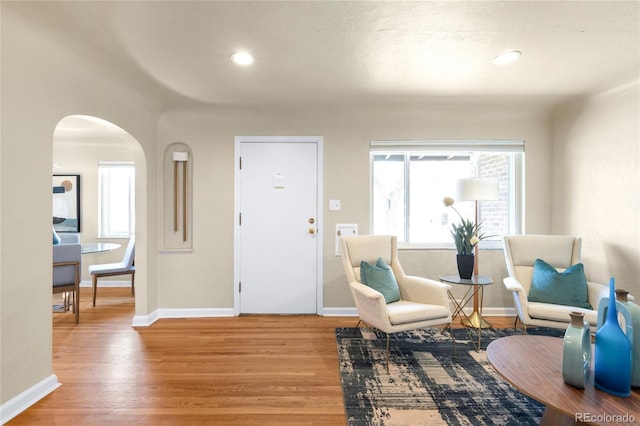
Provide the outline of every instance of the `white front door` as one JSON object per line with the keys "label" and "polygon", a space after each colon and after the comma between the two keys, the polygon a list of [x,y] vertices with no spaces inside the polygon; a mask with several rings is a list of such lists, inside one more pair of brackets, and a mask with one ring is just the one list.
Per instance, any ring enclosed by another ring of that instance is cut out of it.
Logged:
{"label": "white front door", "polygon": [[292,138],[267,138],[263,140],[251,138],[237,138],[236,149],[239,153],[238,170],[236,177],[236,207],[238,211],[236,234],[236,260],[237,290],[236,309],[239,313],[288,314],[317,313],[318,305],[318,257],[320,252],[318,230],[318,142]]}

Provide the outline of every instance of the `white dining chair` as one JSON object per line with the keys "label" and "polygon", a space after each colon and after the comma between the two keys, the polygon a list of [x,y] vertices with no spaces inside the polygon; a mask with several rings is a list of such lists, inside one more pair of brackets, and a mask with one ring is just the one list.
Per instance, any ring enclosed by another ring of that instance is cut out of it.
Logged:
{"label": "white dining chair", "polygon": [[92,277],[93,297],[93,305],[95,308],[97,289],[97,282],[99,277],[105,277],[123,275],[131,275],[131,289],[132,295],[134,294],[135,270],[134,257],[135,259],[135,238],[133,235],[129,241],[122,261],[118,263],[91,265],[88,270]]}

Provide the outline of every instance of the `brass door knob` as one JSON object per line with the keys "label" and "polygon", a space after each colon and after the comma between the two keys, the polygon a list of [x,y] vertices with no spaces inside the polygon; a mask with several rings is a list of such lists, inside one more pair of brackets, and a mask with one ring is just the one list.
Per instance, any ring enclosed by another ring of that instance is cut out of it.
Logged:
{"label": "brass door knob", "polygon": [[315,228],[309,228],[309,229],[308,233],[312,235],[315,234]]}

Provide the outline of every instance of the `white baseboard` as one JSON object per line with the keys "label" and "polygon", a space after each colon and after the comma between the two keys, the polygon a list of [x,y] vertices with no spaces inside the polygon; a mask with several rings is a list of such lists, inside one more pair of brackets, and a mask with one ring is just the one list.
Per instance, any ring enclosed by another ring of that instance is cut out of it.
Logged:
{"label": "white baseboard", "polygon": [[[164,318],[197,318],[220,317],[235,317],[234,308],[197,308],[195,309],[158,309],[147,315],[134,315],[132,322],[132,327],[146,327],[151,325],[159,319]],[[331,317],[358,317],[356,307],[328,307],[323,309],[320,315]],[[488,307],[483,309],[483,315],[488,316],[516,316],[515,308],[493,307]],[[472,307],[467,307],[464,312],[470,314],[472,311]]]}
{"label": "white baseboard", "polygon": [[234,317],[234,308],[195,308],[193,309],[157,309],[149,315],[135,315],[132,321],[132,326],[137,327],[144,327],[149,326],[159,319],[164,318],[198,318],[221,317]]}
{"label": "white baseboard", "polygon": [[349,307],[335,308],[328,307],[323,309],[322,316],[337,317],[343,316],[348,317],[357,317],[358,315],[357,311],[355,307],[347,308]]}
{"label": "white baseboard", "polygon": [[[97,284],[98,287],[122,287],[131,288],[131,280],[99,280]],[[80,282],[80,287],[92,287],[92,282],[90,281],[84,280]]]}
{"label": "white baseboard", "polygon": [[[516,314],[515,308],[499,307],[484,307],[482,311],[483,316],[494,316],[498,317],[503,316],[515,316]],[[467,312],[470,313],[471,309]]]}
{"label": "white baseboard", "polygon": [[[198,309],[158,309],[147,315],[136,315],[133,317],[132,324],[133,327],[146,327],[151,325],[159,319],[164,318],[199,318],[222,317],[235,317],[234,308],[200,308]],[[353,308],[325,308],[321,315],[326,316],[350,316],[357,317],[357,312],[355,307]]]}
{"label": "white baseboard", "polygon": [[147,327],[151,325],[159,319],[159,313],[157,309],[148,315],[135,315],[132,320],[132,327]]}
{"label": "white baseboard", "polygon": [[61,386],[55,374],[52,374],[35,385],[24,391],[0,406],[0,418],[1,424],[5,424],[34,404]]}

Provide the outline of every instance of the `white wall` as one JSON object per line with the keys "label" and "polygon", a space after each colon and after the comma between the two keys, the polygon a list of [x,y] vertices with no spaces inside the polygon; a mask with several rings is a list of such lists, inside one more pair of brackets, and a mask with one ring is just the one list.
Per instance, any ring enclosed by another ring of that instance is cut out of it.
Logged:
{"label": "white wall", "polygon": [[148,190],[148,181],[155,182],[156,137],[158,114],[157,107],[134,87],[128,85],[116,71],[106,69],[93,61],[90,55],[74,54],[68,47],[68,41],[46,31],[2,2],[1,17],[1,103],[2,119],[0,147],[0,251],[0,402],[3,407],[3,422],[7,414],[7,402],[13,403],[18,395],[35,387],[52,377],[51,246],[51,184],[53,133],[58,122],[65,116],[76,114],[91,115],[105,119],[128,131],[139,142],[133,156],[139,167],[136,184],[138,196],[137,212],[144,220],[138,222],[136,260],[140,272],[136,274],[136,311],[147,312],[157,306],[155,288],[147,285],[148,281],[155,282],[156,272],[155,256],[148,256],[147,246],[157,247],[155,216],[148,213],[147,204],[156,205],[156,193]]}
{"label": "white wall", "polygon": [[[173,142],[180,141],[189,145],[193,151],[194,183],[194,251],[189,253],[164,253],[159,266],[159,307],[164,308],[233,308],[233,215],[234,137],[240,135],[319,135],[324,137],[324,224],[318,224],[324,235],[324,308],[353,307],[352,301],[339,258],[334,256],[334,231],[336,223],[358,223],[361,235],[369,232],[369,141],[389,139],[524,139],[526,143],[526,158],[527,204],[525,226],[528,232],[546,233],[551,231],[550,213],[551,165],[548,159],[551,152],[550,116],[531,106],[513,105],[498,107],[486,104],[470,105],[461,102],[427,106],[431,100],[425,99],[423,103],[407,102],[401,105],[386,104],[311,106],[290,108],[198,109],[175,110],[164,114],[159,125],[160,151]],[[419,250],[401,252],[401,258],[408,273],[422,274],[437,279],[438,275],[455,272],[455,251]],[[493,276],[495,284],[486,291],[485,306],[502,308],[512,306],[510,297],[504,290],[501,280],[506,275],[502,251],[481,253],[480,272]],[[328,199],[342,200],[340,211],[328,211]]]}
{"label": "white wall", "polygon": [[553,164],[552,229],[554,233],[583,236],[583,260],[588,278],[598,282],[608,283],[610,276],[616,277],[616,288],[625,288],[640,296],[640,236],[639,231],[640,213],[640,97],[637,80],[589,98],[576,100],[565,105],[557,111],[554,117],[553,155],[551,160]]}

